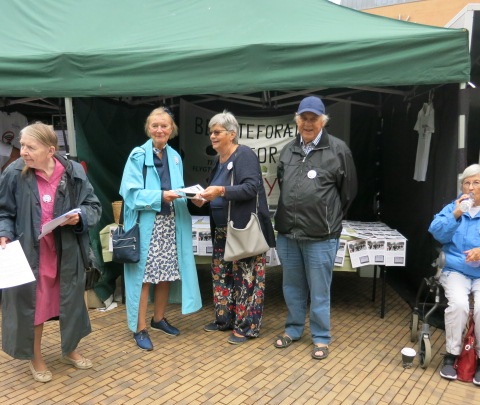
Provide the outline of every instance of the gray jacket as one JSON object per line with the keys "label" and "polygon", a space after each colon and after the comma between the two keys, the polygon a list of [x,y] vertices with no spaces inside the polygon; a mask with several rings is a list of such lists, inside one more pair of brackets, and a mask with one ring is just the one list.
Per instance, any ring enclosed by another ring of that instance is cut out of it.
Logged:
{"label": "gray jacket", "polygon": [[277,210],[275,216],[275,229],[280,233],[293,238],[317,240],[335,239],[340,237],[342,226],[342,219],[356,195],[357,189],[356,171],[351,153],[347,145],[341,140],[328,134],[324,127],[319,144],[306,157],[300,144],[300,136],[285,146],[280,155],[277,172],[280,189],[280,195]]}
{"label": "gray jacket", "polygon": [[[55,156],[67,168],[57,188],[54,203],[54,213],[55,217],[77,207],[81,208],[81,221],[79,225],[58,227],[54,231],[60,278],[60,313],[59,317],[62,355],[74,350],[82,338],[91,332],[90,322],[84,300],[85,273],[83,261],[77,238],[77,233],[88,252],[89,239],[88,228],[93,226],[99,221],[101,213],[101,205],[81,165],[75,162],[69,161],[60,156]],[[38,237],[41,231],[41,207],[36,178],[32,170],[22,176],[21,171],[24,166],[23,159],[18,159],[5,170],[0,179],[0,235],[8,238],[12,241],[18,238],[36,279],[38,275],[39,249]],[[2,347],[4,352],[17,359],[33,359],[34,325],[36,290],[36,281],[23,285],[2,290]],[[73,195],[76,201],[72,202],[67,187],[67,180],[73,185]]]}

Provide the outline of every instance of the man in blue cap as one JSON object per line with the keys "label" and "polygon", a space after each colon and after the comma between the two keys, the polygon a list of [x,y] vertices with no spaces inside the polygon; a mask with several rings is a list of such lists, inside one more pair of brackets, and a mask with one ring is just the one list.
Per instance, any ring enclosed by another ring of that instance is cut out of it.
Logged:
{"label": "man in blue cap", "polygon": [[288,310],[284,333],[276,337],[274,347],[285,348],[301,338],[304,331],[308,298],[310,294],[310,329],[313,345],[312,358],[320,360],[326,358],[330,352],[328,346],[331,340],[330,327],[330,289],[334,262],[342,229],[342,219],[356,195],[357,187],[356,171],[351,153],[347,145],[339,139],[328,134],[325,127],[329,117],[325,113],[325,107],[320,98],[312,96],[302,99],[295,117],[299,136],[284,147],[280,155],[277,172],[280,189],[280,195],[275,218],[275,228],[278,232],[277,249],[283,270],[283,291]]}

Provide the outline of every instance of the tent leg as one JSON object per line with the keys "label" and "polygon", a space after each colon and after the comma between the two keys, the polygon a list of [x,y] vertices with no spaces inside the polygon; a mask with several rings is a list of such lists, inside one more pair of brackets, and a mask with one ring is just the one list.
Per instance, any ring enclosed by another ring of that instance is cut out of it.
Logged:
{"label": "tent leg", "polygon": [[77,160],[76,136],[74,124],[73,107],[72,98],[68,97],[64,99],[65,103],[65,108],[67,128],[67,132],[69,148],[69,159]]}

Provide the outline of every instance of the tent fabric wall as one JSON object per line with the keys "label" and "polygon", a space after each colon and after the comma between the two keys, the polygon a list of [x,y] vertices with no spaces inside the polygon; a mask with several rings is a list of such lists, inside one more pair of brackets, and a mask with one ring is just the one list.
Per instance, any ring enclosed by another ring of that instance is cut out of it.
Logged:
{"label": "tent fabric wall", "polygon": [[2,2],[0,56],[0,95],[11,97],[51,97],[176,95],[273,90],[289,90],[325,87],[382,86],[466,82],[470,76],[467,31],[426,26],[370,15],[336,5],[324,0],[305,0],[298,4],[285,0],[247,0],[240,2],[217,0],[176,1],[136,0],[110,1],[84,0],[11,0]]}
{"label": "tent fabric wall", "polygon": [[451,119],[458,115],[459,86],[449,85],[436,90],[433,102],[435,110],[435,132],[432,136],[428,168],[425,182],[418,182],[413,180],[418,134],[413,129],[420,109],[429,96],[419,97],[405,102],[397,98],[388,100],[383,104],[382,113],[384,124],[380,141],[380,180],[381,206],[380,219],[391,227],[397,229],[408,239],[406,269],[396,268],[391,270],[392,277],[405,279],[410,289],[410,304],[415,298],[415,293],[423,277],[434,275],[434,270],[430,265],[438,254],[437,248],[441,247],[428,232],[428,228],[435,214],[455,198],[457,190],[457,170],[455,157],[457,152],[456,119]]}

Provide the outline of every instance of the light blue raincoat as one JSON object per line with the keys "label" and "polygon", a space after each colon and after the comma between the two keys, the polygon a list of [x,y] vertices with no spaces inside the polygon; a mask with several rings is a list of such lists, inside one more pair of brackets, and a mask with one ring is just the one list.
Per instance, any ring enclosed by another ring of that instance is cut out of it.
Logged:
{"label": "light blue raincoat", "polygon": [[[138,312],[145,267],[156,213],[161,210],[162,195],[160,178],[154,165],[152,140],[148,140],[143,146],[134,148],[130,154],[126,163],[120,188],[120,193],[124,200],[124,220],[125,230],[130,229],[138,220],[140,228],[140,262],[124,265],[124,272],[128,328],[133,332],[137,332]],[[182,303],[182,313],[186,314],[194,312],[200,309],[202,305],[195,262],[192,247],[192,228],[191,219],[185,197],[174,201],[178,263],[181,276],[181,280],[172,283],[170,289],[169,302]],[[166,149],[171,180],[172,191],[184,187],[183,172],[183,167],[180,155],[167,144]],[[143,169],[144,161],[146,168],[146,178],[144,187]]]}

